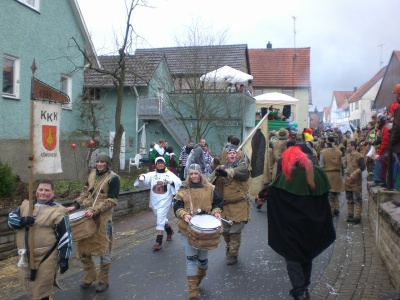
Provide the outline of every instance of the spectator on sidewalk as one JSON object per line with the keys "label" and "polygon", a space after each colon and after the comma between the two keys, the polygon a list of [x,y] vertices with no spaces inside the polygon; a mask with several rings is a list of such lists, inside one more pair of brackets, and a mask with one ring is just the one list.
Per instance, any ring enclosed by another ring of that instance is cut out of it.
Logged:
{"label": "spectator on sidewalk", "polygon": [[167,215],[172,202],[172,198],[178,191],[182,183],[180,179],[175,174],[170,171],[166,171],[165,160],[162,156],[155,158],[156,170],[148,173],[139,175],[137,180],[135,181],[134,186],[150,186],[150,201],[149,205],[152,209],[157,219],[156,224],[156,241],[152,248],[157,251],[162,249],[163,233],[165,229],[167,236],[167,241],[171,241],[174,233],[167,219]]}
{"label": "spectator on sidewalk", "polygon": [[[393,170],[394,175],[393,177],[394,183],[394,187],[398,192],[400,189],[400,178],[398,178],[400,175],[400,105],[399,105],[395,108],[394,113],[394,117],[392,131],[392,137],[390,143],[392,148],[392,152],[396,155],[396,157]],[[395,94],[397,102],[400,103],[400,83],[399,83],[395,85],[393,93]]]}
{"label": "spectator on sidewalk", "polygon": [[178,175],[177,172],[177,168],[179,163],[178,158],[175,154],[172,146],[168,146],[164,155],[165,163],[166,161],[166,166],[170,171],[176,175]]}
{"label": "spectator on sidewalk", "polygon": [[185,180],[184,176],[185,170],[187,163],[187,159],[193,149],[193,142],[189,140],[188,144],[182,147],[180,152],[179,159],[179,163],[182,167],[180,174],[180,176],[179,176],[181,180]]}
{"label": "spectator on sidewalk", "polygon": [[[52,286],[56,281],[57,271],[59,267],[61,275],[68,270],[68,262],[72,249],[72,242],[68,217],[68,210],[58,203],[54,201],[54,184],[49,180],[41,180],[38,185],[34,202],[33,214],[29,217],[29,200],[24,200],[20,207],[16,210],[9,213],[8,218],[8,225],[12,228],[17,230],[16,237],[16,243],[20,257],[20,260],[18,264],[20,276],[19,277],[21,285],[30,299],[50,299],[53,294]],[[27,238],[28,229],[33,231],[34,249],[30,249],[34,254],[35,265],[36,273],[31,282],[31,277],[28,252],[29,248]]]}
{"label": "spectator on sidewalk", "polygon": [[186,270],[188,285],[188,294],[191,299],[198,299],[198,287],[205,276],[208,268],[208,250],[194,248],[190,243],[188,235],[188,229],[189,223],[194,214],[198,212],[198,208],[204,214],[211,214],[220,219],[222,210],[222,200],[215,188],[202,174],[201,166],[193,164],[188,167],[188,175],[187,179],[183,184],[174,199],[174,210],[175,214],[179,219],[177,224],[180,232],[186,256]]}
{"label": "spectator on sidewalk", "polygon": [[303,152],[300,146],[291,146],[282,155],[282,172],[270,185],[268,192],[267,208],[268,218],[268,245],[276,252],[285,258],[287,271],[292,287],[289,293],[296,300],[310,299],[308,289],[311,282],[312,260],[335,241],[336,236],[333,224],[328,200],[329,182],[325,173],[320,167],[313,165],[307,154]]}

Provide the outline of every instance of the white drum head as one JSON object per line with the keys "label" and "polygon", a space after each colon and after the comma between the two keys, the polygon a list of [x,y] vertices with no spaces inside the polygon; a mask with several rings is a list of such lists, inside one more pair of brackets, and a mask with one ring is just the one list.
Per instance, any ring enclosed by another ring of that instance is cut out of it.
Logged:
{"label": "white drum head", "polygon": [[83,211],[78,211],[73,213],[69,215],[69,220],[71,221],[75,221],[80,219],[83,218],[86,212],[85,210],[81,210]]}
{"label": "white drum head", "polygon": [[221,221],[215,217],[211,215],[195,215],[191,218],[190,223],[194,226],[198,228],[211,229],[217,228],[221,226]]}

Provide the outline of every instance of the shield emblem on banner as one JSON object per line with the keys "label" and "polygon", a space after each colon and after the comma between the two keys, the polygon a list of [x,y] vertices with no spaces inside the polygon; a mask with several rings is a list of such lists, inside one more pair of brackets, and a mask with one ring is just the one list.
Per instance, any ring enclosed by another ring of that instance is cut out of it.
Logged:
{"label": "shield emblem on banner", "polygon": [[57,142],[57,126],[42,125],[42,143],[45,149],[49,151],[51,151],[55,149]]}

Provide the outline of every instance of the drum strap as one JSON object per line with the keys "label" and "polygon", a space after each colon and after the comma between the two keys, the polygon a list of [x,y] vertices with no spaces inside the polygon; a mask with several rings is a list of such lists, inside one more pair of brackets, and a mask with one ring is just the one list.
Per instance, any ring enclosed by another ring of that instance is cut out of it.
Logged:
{"label": "drum strap", "polygon": [[105,182],[112,177],[112,176],[111,172],[109,175],[105,177],[99,186],[96,197],[95,198],[94,202],[92,206],[92,208],[94,207],[97,201],[98,197]]}
{"label": "drum strap", "polygon": [[240,202],[247,201],[247,200],[246,196],[245,198],[240,197],[242,198],[235,199],[231,201],[225,201],[224,199],[223,204],[235,204]]}

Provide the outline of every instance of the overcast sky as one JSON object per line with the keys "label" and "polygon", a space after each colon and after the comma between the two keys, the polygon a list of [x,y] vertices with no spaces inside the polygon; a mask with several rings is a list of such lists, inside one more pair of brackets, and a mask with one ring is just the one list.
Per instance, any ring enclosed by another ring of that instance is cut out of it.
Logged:
{"label": "overcast sky", "polygon": [[[136,48],[167,47],[176,46],[175,37],[185,32],[194,19],[200,19],[216,33],[228,28],[228,38],[225,44],[247,44],[249,49],[265,48],[269,40],[275,48],[311,47],[311,76],[313,104],[321,111],[323,106],[330,106],[333,91],[348,91],[360,86],[373,77],[383,66],[387,65],[393,50],[400,50],[400,0],[249,0],[245,1],[231,0],[204,0],[200,1],[186,0],[149,0],[148,3],[155,8],[138,7],[133,13],[132,24],[136,32],[146,40],[139,40]],[[125,0],[78,0],[85,22],[95,47],[99,54],[109,53],[116,50],[114,40],[115,34],[121,36],[126,17]]]}

